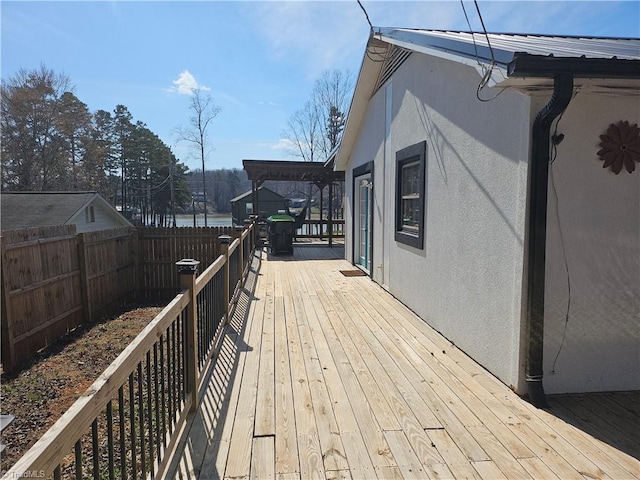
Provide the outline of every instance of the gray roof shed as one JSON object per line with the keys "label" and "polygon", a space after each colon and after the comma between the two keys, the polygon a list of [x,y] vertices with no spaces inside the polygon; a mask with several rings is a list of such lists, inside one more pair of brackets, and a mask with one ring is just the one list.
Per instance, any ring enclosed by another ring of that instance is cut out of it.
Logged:
{"label": "gray roof shed", "polygon": [[[34,227],[84,223],[85,207],[91,206],[98,209],[98,221],[90,222],[95,224],[89,230],[105,228],[112,228],[132,225],[120,213],[97,192],[3,192],[0,198],[0,226],[3,231]],[[79,226],[78,231],[86,230]]]}

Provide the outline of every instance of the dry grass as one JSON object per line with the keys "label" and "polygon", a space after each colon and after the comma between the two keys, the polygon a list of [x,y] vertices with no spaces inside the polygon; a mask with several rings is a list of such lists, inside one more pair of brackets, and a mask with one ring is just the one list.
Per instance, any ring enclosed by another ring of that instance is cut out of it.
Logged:
{"label": "dry grass", "polygon": [[35,443],[94,381],[117,356],[160,311],[161,307],[147,306],[132,309],[118,316],[107,319],[86,329],[78,329],[62,340],[40,352],[31,364],[11,376],[3,374],[0,387],[2,393],[0,408],[1,413],[15,415],[15,421],[3,432],[2,441],[6,446],[0,467],[0,471],[5,471],[12,465]]}

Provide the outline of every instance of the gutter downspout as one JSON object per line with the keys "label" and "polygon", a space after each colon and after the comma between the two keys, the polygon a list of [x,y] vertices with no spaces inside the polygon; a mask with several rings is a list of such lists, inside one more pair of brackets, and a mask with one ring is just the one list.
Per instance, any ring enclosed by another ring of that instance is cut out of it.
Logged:
{"label": "gutter downspout", "polygon": [[548,185],[548,177],[550,158],[550,130],[554,119],[564,111],[572,98],[573,88],[573,75],[569,73],[555,73],[554,78],[554,89],[551,99],[540,111],[534,120],[532,132],[531,168],[529,203],[527,277],[528,281],[527,296],[527,313],[526,380],[529,399],[536,408],[548,408],[542,383],[543,371],[544,321],[546,233]]}

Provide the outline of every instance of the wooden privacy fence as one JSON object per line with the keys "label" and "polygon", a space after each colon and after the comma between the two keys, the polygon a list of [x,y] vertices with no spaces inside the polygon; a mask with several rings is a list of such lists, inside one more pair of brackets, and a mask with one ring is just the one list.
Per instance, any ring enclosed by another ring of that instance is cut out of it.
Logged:
{"label": "wooden privacy fence", "polygon": [[172,298],[178,289],[179,285],[178,276],[175,266],[175,258],[196,258],[205,266],[212,264],[222,251],[218,237],[225,234],[235,238],[240,230],[235,227],[218,227],[212,228],[198,227],[163,228],[147,227],[137,228],[138,242],[139,270],[140,291],[145,298],[154,298],[165,300]]}
{"label": "wooden privacy fence", "polygon": [[82,233],[78,235],[79,242],[78,249],[81,272],[81,287],[83,294],[83,304],[85,316],[85,321],[90,322],[136,298],[138,291],[137,279],[136,240],[135,230],[125,227],[111,230]]}
{"label": "wooden privacy fence", "polygon": [[82,272],[78,254],[78,239],[74,226],[53,227],[25,229],[4,234],[1,240],[2,260],[2,318],[1,327],[3,368],[8,371],[22,358],[54,340],[83,322]]}
{"label": "wooden privacy fence", "polygon": [[229,227],[201,228],[120,228],[111,230],[76,234],[75,226],[55,226],[3,232],[0,242],[2,265],[2,310],[1,329],[3,370],[10,371],[41,349],[80,325],[87,324],[132,300],[142,298],[166,301],[174,296],[181,288],[174,264],[176,258],[199,258],[204,269],[212,264],[221,252],[218,236],[224,234],[236,237],[243,231]]}
{"label": "wooden privacy fence", "polygon": [[214,355],[224,327],[232,314],[234,293],[239,291],[251,266],[255,244],[252,224],[234,240],[227,236],[221,239],[221,255],[197,277],[197,262],[187,261],[178,262],[180,283],[183,289],[147,326],[70,408],[5,475],[2,479],[29,478],[91,478],[95,479],[160,478],[166,471],[188,415],[197,409],[206,372]]}

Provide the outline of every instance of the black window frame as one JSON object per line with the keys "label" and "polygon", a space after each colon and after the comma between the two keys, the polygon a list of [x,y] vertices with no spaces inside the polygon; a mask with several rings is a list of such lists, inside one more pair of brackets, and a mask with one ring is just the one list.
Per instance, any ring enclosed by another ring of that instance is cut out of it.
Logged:
{"label": "black window frame", "polygon": [[[424,249],[425,196],[426,144],[426,140],[410,146],[396,152],[396,172],[395,213],[395,241],[419,249]],[[404,230],[402,212],[403,208],[403,169],[407,166],[416,162],[419,166],[418,171],[418,191],[419,197],[417,217],[418,219],[418,226],[417,233],[411,233]]]}

